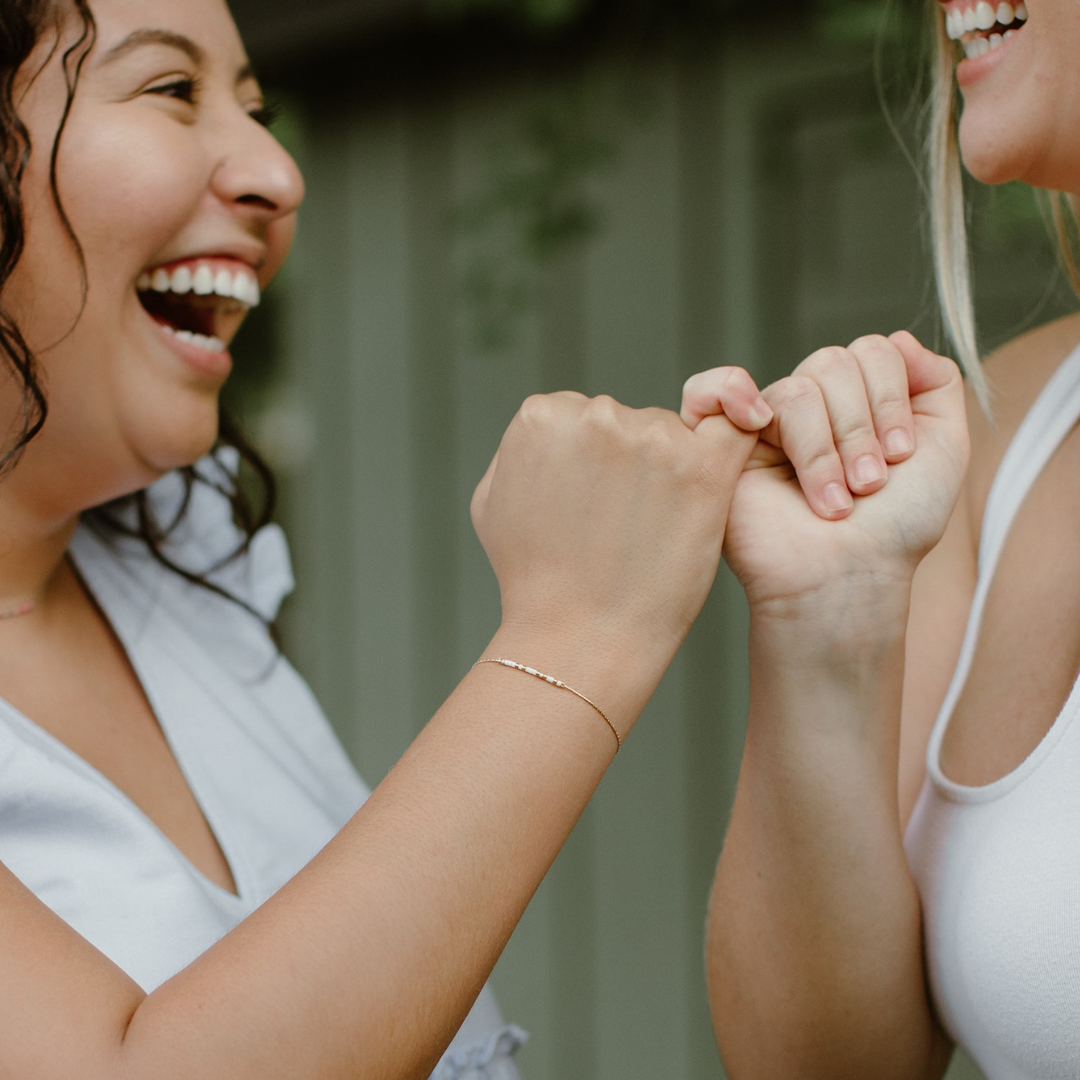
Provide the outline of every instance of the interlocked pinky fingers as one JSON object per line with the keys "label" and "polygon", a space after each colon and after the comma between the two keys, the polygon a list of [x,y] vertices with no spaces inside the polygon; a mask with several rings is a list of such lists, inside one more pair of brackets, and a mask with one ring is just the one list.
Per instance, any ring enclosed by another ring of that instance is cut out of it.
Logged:
{"label": "interlocked pinky fingers", "polygon": [[757,432],[766,427],[772,419],[772,412],[749,373],[739,367],[721,367],[694,375],[684,386],[681,415],[684,422],[692,431],[708,416],[725,415],[738,427],[748,432]]}

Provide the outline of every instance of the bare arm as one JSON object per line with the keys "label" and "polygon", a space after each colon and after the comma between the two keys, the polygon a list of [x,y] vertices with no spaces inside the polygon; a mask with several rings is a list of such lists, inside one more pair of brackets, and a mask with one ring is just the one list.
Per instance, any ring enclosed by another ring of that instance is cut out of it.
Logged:
{"label": "bare arm", "polygon": [[[466,1014],[529,900],[615,753],[615,736],[590,707],[570,694],[503,667],[473,669],[368,803],[309,867],[203,957],[149,996],[38,902],[4,869],[0,874],[0,1076],[31,1080],[304,1080],[425,1078]],[[628,733],[702,604],[716,570],[731,491],[755,440],[720,419],[690,434],[672,413],[626,410],[609,400],[560,395],[530,401],[515,421],[474,501],[474,520],[503,588],[504,619],[487,655],[505,655],[554,674],[593,698]]]}
{"label": "bare arm", "polygon": [[[956,499],[966,457],[962,394],[956,369],[903,341],[903,352],[875,339],[856,343],[847,354],[814,357],[794,380],[765,394],[777,410],[779,430],[765,436],[784,449],[742,480],[729,527],[729,558],[751,597],[751,706],[748,735],[736,800],[710,909],[708,963],[714,1018],[726,1064],[735,1080],[784,1076],[929,1080],[942,1075],[951,1050],[935,1020],[927,995],[918,897],[904,856],[899,801],[910,803],[920,784],[925,741],[951,667],[966,612],[962,588],[940,589],[941,581],[963,581],[966,519],[957,514],[944,541],[911,584],[922,557],[937,541]],[[919,641],[919,673],[909,682],[906,717],[902,720],[909,612],[916,637],[929,626],[933,645]],[[854,463],[869,452],[889,461],[888,482],[871,480],[860,492]],[[891,458],[884,450],[888,429],[913,424],[916,452]],[[907,358],[913,359],[913,416],[895,412],[896,386]],[[829,482],[870,496],[846,507],[824,496]]]}

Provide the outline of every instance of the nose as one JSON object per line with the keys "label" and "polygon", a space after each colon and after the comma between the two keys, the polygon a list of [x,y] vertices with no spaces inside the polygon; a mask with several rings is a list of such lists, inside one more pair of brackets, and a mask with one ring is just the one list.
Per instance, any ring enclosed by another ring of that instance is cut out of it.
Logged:
{"label": "nose", "polygon": [[304,182],[296,162],[267,129],[244,111],[238,108],[235,120],[225,133],[224,148],[213,181],[214,193],[225,203],[252,220],[265,224],[294,213],[302,203],[304,195]]}

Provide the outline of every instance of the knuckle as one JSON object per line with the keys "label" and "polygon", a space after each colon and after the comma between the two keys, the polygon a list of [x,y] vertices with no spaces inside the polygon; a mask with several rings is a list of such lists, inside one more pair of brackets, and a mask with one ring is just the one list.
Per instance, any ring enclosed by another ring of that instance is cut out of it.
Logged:
{"label": "knuckle", "polygon": [[849,345],[850,352],[864,352],[868,354],[894,354],[897,350],[886,336],[878,334],[862,335]]}
{"label": "knuckle", "polygon": [[715,374],[715,369],[708,371],[695,373],[683,384],[683,395],[688,396],[700,393],[706,390]]}
{"label": "knuckle", "polygon": [[608,431],[618,426],[620,405],[609,395],[600,395],[591,399],[586,403],[584,411],[584,418],[591,426]]}
{"label": "knuckle", "polygon": [[525,399],[518,411],[518,419],[527,424],[542,423],[546,422],[553,412],[553,403],[547,395],[534,394]]}
{"label": "knuckle", "polygon": [[906,418],[911,409],[910,400],[905,389],[890,386],[877,388],[872,397],[872,406],[877,413],[884,416]]}
{"label": "knuckle", "polygon": [[774,385],[772,392],[778,406],[789,411],[802,411],[816,406],[822,399],[821,393],[816,381],[807,376],[796,373],[781,380]]}
{"label": "knuckle", "polygon": [[731,389],[743,387],[752,381],[747,371],[741,367],[733,366],[727,366],[714,369],[713,376],[716,385],[725,389]]}
{"label": "knuckle", "polygon": [[803,368],[814,373],[816,377],[827,378],[836,374],[849,371],[855,362],[851,354],[848,350],[838,346],[831,346],[819,350],[810,356],[797,371]]}
{"label": "knuckle", "polygon": [[869,416],[840,418],[834,425],[834,434],[837,441],[846,446],[860,446],[876,442],[876,430],[872,420]]}
{"label": "knuckle", "polygon": [[817,478],[823,483],[831,479],[843,479],[844,474],[843,465],[837,453],[833,448],[823,447],[810,447],[801,457],[797,464],[798,470],[802,473]]}

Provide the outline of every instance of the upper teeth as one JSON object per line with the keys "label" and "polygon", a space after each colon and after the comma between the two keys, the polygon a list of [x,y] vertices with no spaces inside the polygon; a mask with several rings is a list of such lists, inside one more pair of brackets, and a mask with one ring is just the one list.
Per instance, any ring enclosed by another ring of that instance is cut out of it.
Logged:
{"label": "upper teeth", "polygon": [[966,34],[989,30],[1000,24],[1003,28],[1008,28],[1018,21],[1023,22],[1028,20],[1028,12],[1024,0],[1015,5],[1007,0],[1002,0],[996,7],[985,0],[980,0],[976,5],[964,9],[954,8],[946,14],[946,25],[948,36],[953,40],[960,40]]}
{"label": "upper teeth", "polygon": [[233,273],[223,267],[215,273],[209,264],[201,263],[193,270],[187,265],[180,266],[171,272],[163,268],[143,273],[138,280],[137,287],[140,291],[170,292],[181,295],[192,293],[199,296],[215,295],[237,300],[249,307],[257,307],[260,302],[260,291],[255,275],[241,271]]}

